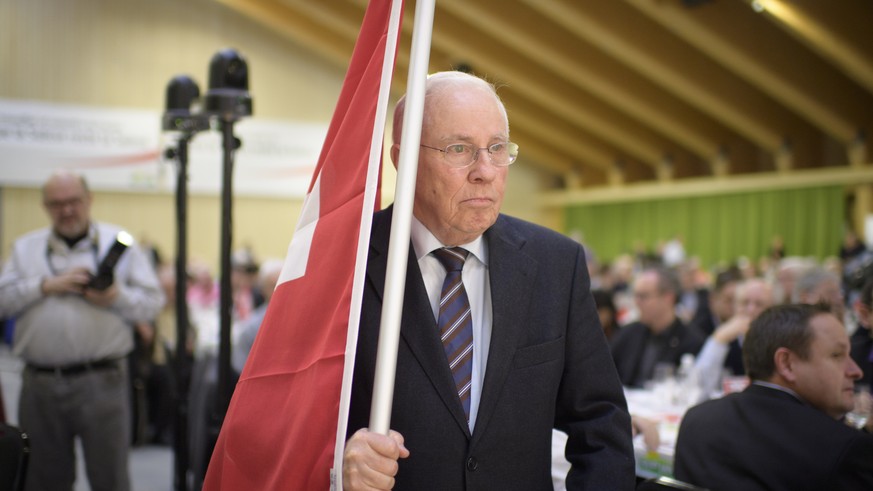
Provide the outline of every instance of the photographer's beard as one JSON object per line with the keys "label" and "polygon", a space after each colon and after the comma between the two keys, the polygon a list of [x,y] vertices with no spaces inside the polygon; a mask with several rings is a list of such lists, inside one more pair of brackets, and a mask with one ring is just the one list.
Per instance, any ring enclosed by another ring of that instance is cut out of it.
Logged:
{"label": "photographer's beard", "polygon": [[69,247],[72,247],[81,240],[87,237],[90,227],[90,222],[88,219],[74,218],[70,218],[57,221],[53,228],[54,233],[66,242]]}

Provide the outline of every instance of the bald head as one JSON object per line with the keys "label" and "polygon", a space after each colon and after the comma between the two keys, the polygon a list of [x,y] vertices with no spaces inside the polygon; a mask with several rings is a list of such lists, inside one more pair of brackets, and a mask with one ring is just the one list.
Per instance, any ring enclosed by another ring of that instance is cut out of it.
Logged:
{"label": "bald head", "polygon": [[71,184],[80,186],[83,191],[88,195],[90,192],[87,182],[84,177],[84,176],[77,172],[67,169],[56,169],[45,182],[42,188],[43,198],[45,202],[47,189],[58,186]]}

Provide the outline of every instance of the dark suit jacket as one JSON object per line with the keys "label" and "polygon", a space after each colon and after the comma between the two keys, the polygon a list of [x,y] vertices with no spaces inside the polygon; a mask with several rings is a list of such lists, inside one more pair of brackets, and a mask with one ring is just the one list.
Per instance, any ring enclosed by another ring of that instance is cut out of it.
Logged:
{"label": "dark suit jacket", "polygon": [[677,317],[671,326],[657,336],[652,335],[651,330],[645,325],[639,322],[635,322],[623,327],[611,341],[611,352],[617,368],[622,383],[627,386],[639,387],[652,378],[654,365],[650,367],[643,367],[642,364],[646,348],[650,343],[656,345],[656,358],[655,363],[668,363],[678,367],[683,354],[688,353],[696,355],[700,350],[705,340],[704,335],[695,329],[688,328]]}
{"label": "dark suit jacket", "polygon": [[[492,337],[475,430],[470,434],[438,334],[418,265],[411,247],[407,272],[391,426],[403,435],[411,457],[401,460],[394,490],[517,490],[522,491],[551,490],[551,429],[556,426],[569,434],[567,456],[573,467],[568,478],[568,490],[631,490],[634,486],[634,462],[629,419],[622,389],[611,360],[590,291],[582,246],[550,230],[502,215],[486,233],[493,310]],[[349,420],[349,434],[368,425],[384,286],[391,215],[390,207],[374,217]]]}
{"label": "dark suit jacket", "polygon": [[729,345],[728,353],[724,363],[724,367],[730,369],[732,375],[737,376],[745,375],[745,369],[742,357],[742,347],[738,340],[733,340]]}
{"label": "dark suit jacket", "polygon": [[710,308],[709,304],[710,292],[705,289],[697,289],[698,299],[698,307],[694,314],[688,323],[689,326],[693,326],[707,336],[713,333],[717,325],[714,314]]}
{"label": "dark suit jacket", "polygon": [[849,427],[782,391],[752,384],[741,393],[730,394],[721,399],[708,401],[690,409],[684,417],[680,427],[675,454],[675,475],[677,479],[708,488],[712,491],[825,491],[856,491],[873,489],[873,436]]}

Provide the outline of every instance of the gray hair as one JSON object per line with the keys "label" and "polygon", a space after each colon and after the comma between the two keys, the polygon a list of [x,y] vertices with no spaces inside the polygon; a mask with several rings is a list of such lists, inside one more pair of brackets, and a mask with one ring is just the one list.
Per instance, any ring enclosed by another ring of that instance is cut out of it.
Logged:
{"label": "gray hair", "polygon": [[839,276],[820,267],[815,267],[806,271],[796,280],[792,294],[792,303],[802,303],[802,298],[813,292],[822,284],[828,281],[834,281],[839,285],[840,281]]}

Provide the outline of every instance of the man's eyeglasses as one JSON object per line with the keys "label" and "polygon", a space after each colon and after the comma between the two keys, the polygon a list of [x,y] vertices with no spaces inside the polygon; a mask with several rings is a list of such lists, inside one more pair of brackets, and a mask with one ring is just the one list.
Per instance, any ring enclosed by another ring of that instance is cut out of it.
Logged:
{"label": "man's eyeglasses", "polygon": [[46,206],[53,211],[58,210],[56,211],[62,210],[68,206],[75,208],[81,207],[80,206],[85,203],[85,199],[81,197],[75,197],[70,199],[62,200],[53,200],[45,202]]}
{"label": "man's eyeglasses", "polygon": [[492,165],[500,167],[505,167],[511,165],[516,159],[518,155],[518,145],[512,142],[499,142],[483,148],[478,148],[471,144],[467,143],[455,143],[447,145],[444,149],[421,144],[422,147],[435,150],[442,152],[446,163],[452,167],[457,168],[465,168],[475,163],[479,156],[480,150],[485,150],[488,152]]}

